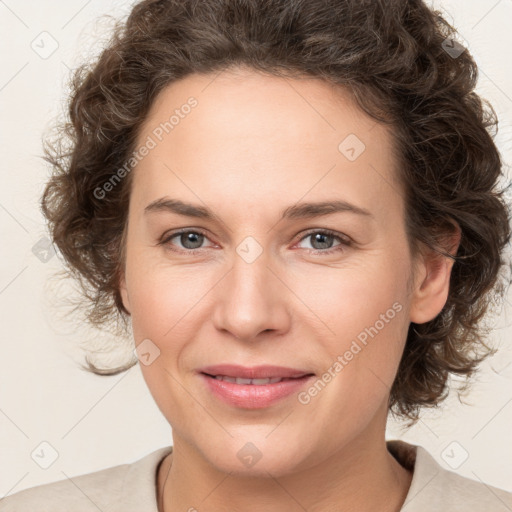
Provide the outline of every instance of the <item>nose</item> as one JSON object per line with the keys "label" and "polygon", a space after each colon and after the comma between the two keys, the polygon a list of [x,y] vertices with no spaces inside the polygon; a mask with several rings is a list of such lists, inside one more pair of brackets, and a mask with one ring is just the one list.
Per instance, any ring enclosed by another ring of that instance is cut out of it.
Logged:
{"label": "nose", "polygon": [[213,318],[214,325],[218,330],[226,332],[238,339],[246,341],[254,341],[266,333],[283,334],[290,329],[291,317],[289,309],[292,303],[291,291],[285,284],[285,276],[279,275],[279,271],[274,269],[269,259],[263,254],[250,264],[237,255],[234,259],[233,267],[215,288],[216,297]]}

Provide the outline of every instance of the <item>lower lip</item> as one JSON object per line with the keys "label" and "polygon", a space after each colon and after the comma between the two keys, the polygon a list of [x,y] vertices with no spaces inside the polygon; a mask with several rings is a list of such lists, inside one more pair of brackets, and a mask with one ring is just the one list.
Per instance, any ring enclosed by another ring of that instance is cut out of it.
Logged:
{"label": "lower lip", "polygon": [[232,406],[249,409],[255,409],[267,407],[292,394],[299,391],[315,376],[311,375],[302,377],[265,385],[239,384],[216,379],[205,374],[200,374],[208,387],[218,398]]}

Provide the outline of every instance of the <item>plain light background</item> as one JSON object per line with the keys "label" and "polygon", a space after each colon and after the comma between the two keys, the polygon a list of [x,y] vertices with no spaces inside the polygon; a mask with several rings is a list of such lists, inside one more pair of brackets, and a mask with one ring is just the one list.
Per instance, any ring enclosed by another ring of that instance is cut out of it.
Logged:
{"label": "plain light background", "polygon": [[[153,401],[137,365],[122,375],[102,377],[81,371],[77,365],[82,356],[77,344],[88,339],[102,340],[101,334],[78,324],[70,325],[62,321],[49,293],[54,285],[51,276],[62,267],[58,257],[44,252],[46,232],[39,206],[39,198],[49,171],[41,157],[41,137],[56,114],[64,110],[67,74],[85,58],[97,53],[110,24],[107,19],[97,19],[106,13],[120,18],[129,12],[131,2],[108,0],[26,1],[0,0],[0,35],[2,62],[0,73],[1,143],[0,232],[0,316],[1,320],[0,393],[0,498],[26,488],[136,460],[158,448],[172,444],[171,429]],[[509,293],[505,307],[493,322],[492,344],[502,347],[497,355],[486,362],[465,401],[472,405],[462,405],[453,393],[439,410],[425,412],[416,426],[407,431],[390,419],[387,436],[422,445],[445,467],[471,478],[512,492],[512,307]],[[512,0],[450,0],[435,2],[455,25],[465,40],[480,67],[479,92],[492,103],[500,119],[500,129],[497,141],[508,169],[512,161],[512,30]]]}

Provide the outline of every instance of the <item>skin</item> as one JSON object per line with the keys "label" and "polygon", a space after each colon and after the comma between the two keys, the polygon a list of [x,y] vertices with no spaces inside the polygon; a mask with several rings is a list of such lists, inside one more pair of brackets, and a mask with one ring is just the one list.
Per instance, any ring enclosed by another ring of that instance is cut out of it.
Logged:
{"label": "skin", "polygon": [[[346,92],[317,79],[283,79],[240,68],[215,75],[191,75],[168,86],[156,99],[138,136],[141,143],[192,95],[199,103],[134,168],[127,227],[125,269],[120,285],[124,305],[131,314],[135,344],[149,338],[161,353],[150,365],[139,365],[156,403],[172,427],[174,450],[158,468],[158,490],[165,512],[190,510],[267,512],[288,511],[399,511],[409,488],[412,476],[386,450],[385,433],[389,392],[398,367],[410,322],[423,323],[435,317],[446,303],[452,262],[426,250],[413,259],[406,238],[403,193],[398,179],[391,132],[358,109]],[[203,366],[224,363],[245,365],[273,364],[305,369],[321,377],[365,328],[374,325],[397,302],[402,308],[308,404],[301,404],[294,394],[267,408],[250,410],[227,405],[211,394],[195,371]],[[280,220],[282,211],[298,203],[343,200],[369,211],[371,216],[345,211],[303,219]],[[164,196],[211,209],[216,217],[209,221],[165,211],[143,213],[146,205]],[[337,147],[350,134],[355,134],[367,147],[355,161],[348,160]],[[250,264],[235,249],[249,236],[256,240],[263,253]],[[263,456],[251,468],[242,464],[236,453],[250,441]],[[206,232],[194,245],[170,232],[182,228]],[[330,229],[352,242],[341,246],[342,239],[327,236],[322,246],[309,231]],[[193,255],[190,248],[201,246]]]}

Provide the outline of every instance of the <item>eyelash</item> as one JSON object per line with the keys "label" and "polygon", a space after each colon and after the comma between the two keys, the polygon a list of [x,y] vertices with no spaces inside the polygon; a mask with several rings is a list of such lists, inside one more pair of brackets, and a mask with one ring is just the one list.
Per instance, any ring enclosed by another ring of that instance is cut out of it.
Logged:
{"label": "eyelash", "polygon": [[[344,250],[351,245],[351,240],[337,232],[326,229],[318,229],[314,230],[310,230],[299,239],[297,243],[301,242],[305,239],[314,234],[320,234],[334,237],[341,243],[331,248],[323,250],[321,249],[306,249],[311,253],[324,255],[328,255],[340,251]],[[158,245],[168,246],[172,251],[184,254],[193,255],[204,250],[204,248],[188,249],[183,250],[170,248],[170,241],[177,236],[186,233],[190,233],[199,234],[207,238],[207,234],[200,229],[193,229],[188,228],[176,231],[164,235]]]}

